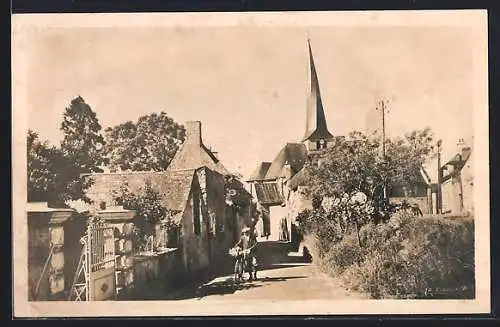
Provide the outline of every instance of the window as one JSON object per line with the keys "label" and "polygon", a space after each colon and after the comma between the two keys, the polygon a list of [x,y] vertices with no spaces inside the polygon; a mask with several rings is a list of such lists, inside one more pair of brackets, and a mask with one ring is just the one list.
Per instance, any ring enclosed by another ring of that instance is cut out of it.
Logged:
{"label": "window", "polygon": [[197,236],[201,234],[201,222],[200,205],[200,201],[199,194],[195,193],[193,196],[193,216],[194,232]]}

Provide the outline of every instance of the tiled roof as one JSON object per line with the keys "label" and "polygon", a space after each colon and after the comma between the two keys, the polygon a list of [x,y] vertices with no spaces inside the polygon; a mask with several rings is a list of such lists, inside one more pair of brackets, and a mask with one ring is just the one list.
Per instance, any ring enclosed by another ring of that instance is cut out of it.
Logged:
{"label": "tiled roof", "polygon": [[[472,151],[472,150],[469,146],[469,148],[462,149],[461,153],[456,154],[453,158],[443,165],[443,168],[447,166],[447,165],[451,165],[455,167],[455,171],[459,171],[463,169],[467,162],[471,157]],[[444,176],[441,182],[443,182],[451,178],[452,174],[448,174]]]}
{"label": "tiled roof", "polygon": [[278,154],[272,163],[267,172],[265,179],[276,179],[282,177],[287,177],[282,174],[284,173],[283,168],[287,162],[290,166],[292,176],[296,174],[303,167],[307,160],[307,150],[304,144],[300,143],[287,143]]}
{"label": "tiled roof", "polygon": [[131,190],[136,190],[144,186],[147,180],[150,182],[152,187],[159,193],[162,199],[162,204],[170,210],[179,211],[184,211],[191,189],[192,184],[195,177],[195,169],[160,172],[141,172],[109,173],[85,175],[85,178],[91,178],[95,181],[86,193],[89,198],[94,201],[94,206],[98,206],[102,202],[106,202],[108,206],[113,204],[113,191],[118,190],[126,182]]}
{"label": "tiled roof", "polygon": [[204,166],[221,174],[225,175],[229,174],[228,170],[224,167],[220,161],[202,144],[201,145],[188,143],[184,143],[180,148],[172,160],[168,168],[168,171],[182,170],[187,169],[196,169]]}
{"label": "tiled roof", "polygon": [[257,197],[260,204],[281,204],[284,200],[280,193],[278,189],[278,185],[273,182],[268,183],[255,183],[255,189]]}
{"label": "tiled roof", "polygon": [[259,165],[255,170],[250,176],[248,180],[248,182],[257,181],[265,179],[265,177],[271,165],[271,162],[263,162],[259,164]]}
{"label": "tiled roof", "polygon": [[471,148],[464,148],[461,153],[457,154],[444,165],[450,164],[453,165],[457,165],[458,169],[461,169],[465,164],[469,158],[472,152]]}

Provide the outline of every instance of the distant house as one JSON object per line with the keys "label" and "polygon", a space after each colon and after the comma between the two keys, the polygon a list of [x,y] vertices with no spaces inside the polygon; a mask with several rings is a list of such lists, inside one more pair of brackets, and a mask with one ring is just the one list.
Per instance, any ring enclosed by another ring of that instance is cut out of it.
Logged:
{"label": "distant house", "polygon": [[473,152],[471,147],[464,144],[460,144],[461,150],[442,166],[442,177],[440,183],[442,192],[442,213],[447,214],[452,214],[473,213],[474,209],[473,182]]}
{"label": "distant house", "polygon": [[138,172],[104,173],[87,175],[87,178],[92,178],[94,182],[87,192],[87,196],[92,200],[95,206],[105,203],[110,206],[114,204],[112,192],[126,183],[132,191],[144,186],[147,180],[160,195],[163,205],[174,213],[173,219],[181,226],[174,240],[165,240],[163,246],[176,247],[180,250],[186,272],[194,275],[201,274],[217,266],[222,255],[227,257],[227,251],[235,242],[243,225],[250,223],[251,207],[251,195],[245,191],[240,182],[240,190],[237,183],[233,182],[230,187],[238,188],[236,192],[240,195],[236,204],[227,202],[227,177],[229,173],[216,157],[204,146],[201,137],[201,122],[187,122],[187,139],[176,154],[167,170],[162,172]]}
{"label": "distant house", "polygon": [[431,214],[433,209],[432,206],[433,201],[432,194],[434,188],[426,170],[423,166],[420,171],[419,178],[418,180],[411,183],[403,184],[394,184],[387,188],[387,195],[392,203],[400,204],[404,201],[411,205],[417,205],[423,213],[427,213]]}
{"label": "distant house", "polygon": [[[458,145],[458,149],[456,153],[438,169],[438,164],[435,159],[429,162],[423,167],[421,171],[424,183],[417,183],[413,192],[408,192],[409,198],[415,203],[423,204],[424,191],[427,187],[427,199],[428,207],[421,211],[434,214],[438,213],[447,214],[462,214],[473,213],[473,152],[471,147],[466,145],[462,139]],[[403,188],[398,188],[400,195]],[[439,192],[441,196],[441,200],[439,200]]]}

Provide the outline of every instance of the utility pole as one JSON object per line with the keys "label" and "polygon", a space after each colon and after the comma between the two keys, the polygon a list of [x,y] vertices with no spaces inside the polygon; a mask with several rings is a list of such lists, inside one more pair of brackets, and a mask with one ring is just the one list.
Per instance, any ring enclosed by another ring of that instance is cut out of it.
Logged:
{"label": "utility pole", "polygon": [[437,182],[436,203],[436,212],[437,214],[441,214],[442,208],[442,201],[441,182],[442,178],[441,159],[441,147],[442,141],[438,139],[437,146],[437,167],[438,171],[437,178]]}
{"label": "utility pole", "polygon": [[[383,100],[379,102],[379,104],[376,109],[381,111],[382,136],[381,144],[382,148],[381,159],[383,164],[385,164],[386,160],[386,144],[385,119],[386,102]],[[387,198],[387,190],[385,181],[384,180],[383,189],[383,197],[385,201]]]}
{"label": "utility pole", "polygon": [[386,155],[385,146],[385,102],[383,101],[381,101],[381,105],[382,123],[382,159],[384,163],[385,161],[385,153]]}

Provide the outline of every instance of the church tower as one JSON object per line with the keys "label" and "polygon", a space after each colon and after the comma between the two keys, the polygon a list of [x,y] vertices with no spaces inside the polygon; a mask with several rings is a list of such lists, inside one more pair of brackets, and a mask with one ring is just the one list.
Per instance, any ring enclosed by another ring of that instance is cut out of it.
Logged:
{"label": "church tower", "polygon": [[313,154],[327,148],[334,138],[332,134],[328,130],[321,95],[318,79],[311,48],[310,40],[308,39],[309,62],[310,70],[310,85],[309,96],[307,100],[306,129],[302,142],[306,147],[309,154]]}

